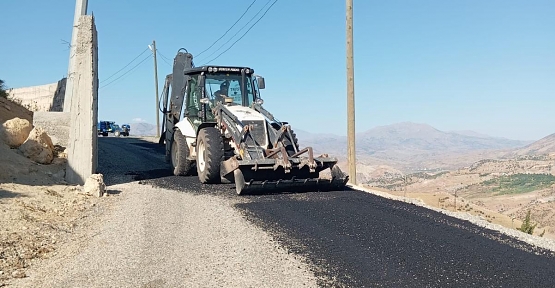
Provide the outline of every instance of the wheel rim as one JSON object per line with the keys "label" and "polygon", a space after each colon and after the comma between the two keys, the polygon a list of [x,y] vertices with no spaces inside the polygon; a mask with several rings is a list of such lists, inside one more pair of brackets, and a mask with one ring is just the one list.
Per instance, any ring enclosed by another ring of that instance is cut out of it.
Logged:
{"label": "wheel rim", "polygon": [[205,154],[205,146],[203,142],[204,141],[199,141],[198,146],[197,159],[197,163],[199,170],[200,171],[204,171],[206,163]]}
{"label": "wheel rim", "polygon": [[178,145],[175,141],[172,143],[171,152],[172,165],[175,169],[176,166],[177,160],[177,145]]}

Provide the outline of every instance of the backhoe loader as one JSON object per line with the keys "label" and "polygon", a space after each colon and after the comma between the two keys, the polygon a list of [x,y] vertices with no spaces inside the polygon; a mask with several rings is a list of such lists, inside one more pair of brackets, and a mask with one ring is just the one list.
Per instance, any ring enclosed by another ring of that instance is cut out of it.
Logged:
{"label": "backhoe loader", "polygon": [[[248,67],[222,66],[211,65],[194,67],[192,54],[181,48],[174,59],[173,72],[166,77],[161,99],[163,101],[161,109],[164,117],[160,143],[165,143],[167,161],[171,163],[174,175],[189,175],[196,169],[200,183],[235,183],[236,191],[238,195],[258,191],[324,191],[344,189],[348,177],[337,166],[337,159],[324,154],[315,156],[311,147],[300,148],[297,138],[288,123],[279,121],[264,108],[260,90],[265,88],[265,81],[263,77],[254,74],[254,70]],[[320,171],[331,168],[331,177],[320,178]]]}

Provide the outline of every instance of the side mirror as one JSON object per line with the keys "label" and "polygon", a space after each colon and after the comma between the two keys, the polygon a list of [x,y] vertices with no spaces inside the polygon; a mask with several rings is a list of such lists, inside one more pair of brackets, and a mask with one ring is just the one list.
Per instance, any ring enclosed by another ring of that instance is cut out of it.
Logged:
{"label": "side mirror", "polygon": [[259,89],[265,89],[265,81],[263,77],[258,77],[257,80],[257,84]]}

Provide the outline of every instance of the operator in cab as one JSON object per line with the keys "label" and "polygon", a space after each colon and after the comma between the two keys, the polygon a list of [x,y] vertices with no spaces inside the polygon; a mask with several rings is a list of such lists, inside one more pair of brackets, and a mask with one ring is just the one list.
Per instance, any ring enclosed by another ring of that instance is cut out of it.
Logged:
{"label": "operator in cab", "polygon": [[225,97],[229,96],[228,95],[229,84],[228,81],[224,81],[220,86],[220,89],[215,92],[214,91],[215,103],[221,102],[222,103],[224,103]]}

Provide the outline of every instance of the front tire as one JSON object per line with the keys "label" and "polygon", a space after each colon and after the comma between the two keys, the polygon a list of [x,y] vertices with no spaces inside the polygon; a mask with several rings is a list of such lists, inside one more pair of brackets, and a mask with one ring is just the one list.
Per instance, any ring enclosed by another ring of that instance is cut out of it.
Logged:
{"label": "front tire", "polygon": [[189,156],[189,149],[187,144],[186,139],[179,129],[175,129],[171,149],[171,161],[174,175],[179,176],[184,176],[189,174],[194,162],[186,158]]}
{"label": "front tire", "polygon": [[208,127],[203,129],[198,133],[196,146],[197,158],[197,170],[200,182],[202,183],[210,183],[215,184],[220,183],[221,179],[220,174],[220,166],[224,156],[224,148],[222,136],[216,128],[212,127]]}

